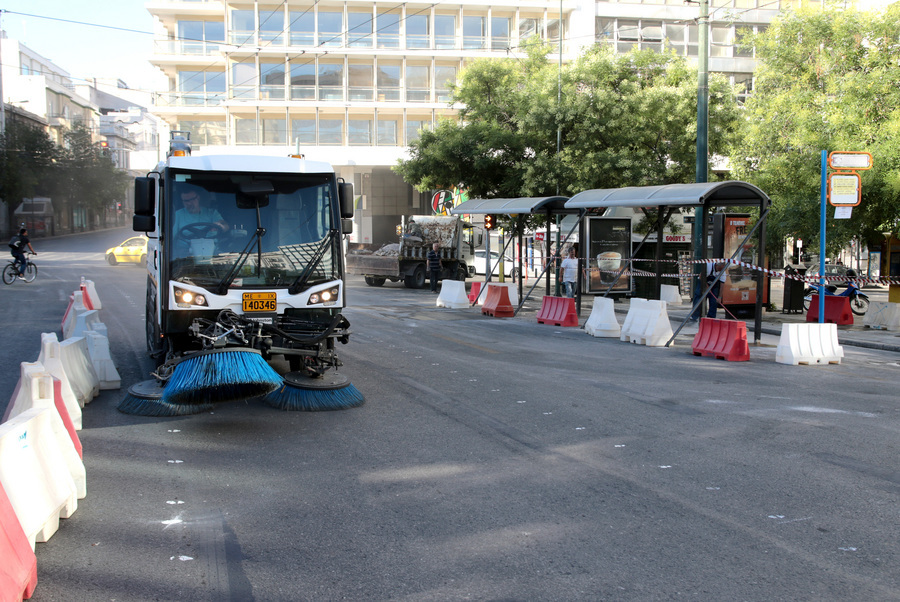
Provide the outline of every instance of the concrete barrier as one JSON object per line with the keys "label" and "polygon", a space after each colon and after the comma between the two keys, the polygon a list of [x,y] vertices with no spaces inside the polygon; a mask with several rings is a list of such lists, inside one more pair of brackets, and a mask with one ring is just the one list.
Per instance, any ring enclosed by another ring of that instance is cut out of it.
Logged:
{"label": "concrete barrier", "polygon": [[701,318],[699,329],[692,343],[692,351],[694,355],[706,356],[729,361],[749,361],[750,357],[747,335],[746,323],[742,321],[707,318]]}
{"label": "concrete barrier", "polygon": [[0,481],[18,518],[20,524],[33,550],[35,542],[45,542],[58,530],[60,518],[69,518],[77,509],[77,488],[67,468],[64,457],[56,438],[52,433],[51,420],[54,410],[33,408],[0,425]]}
{"label": "concrete barrier", "polygon": [[591,313],[584,326],[585,331],[592,336],[597,337],[620,337],[621,329],[616,318],[614,308],[614,299],[596,296],[594,299]]}
{"label": "concrete barrier", "polygon": [[84,405],[80,400],[75,392],[61,359],[60,345],[55,333],[41,333],[41,350],[37,362],[49,373],[55,378],[61,381],[62,395],[73,422],[79,431],[82,427],[82,414],[81,409]]}
{"label": "concrete barrier", "polygon": [[[844,297],[836,295],[826,295],[824,306],[824,322],[839,325],[852,325],[854,321],[853,315],[851,310],[849,297]],[[818,322],[819,316],[819,295],[814,293],[811,297],[810,307],[807,313],[806,322]]]}
{"label": "concrete barrier", "polygon": [[100,333],[89,330],[85,332],[88,350],[93,367],[99,379],[99,386],[101,390],[119,389],[121,386],[121,379],[112,359],[110,353],[108,338]]}
{"label": "concrete barrier", "polygon": [[663,346],[672,336],[673,332],[667,314],[666,303],[663,301],[632,298],[629,310],[621,330],[620,340],[648,346]]}
{"label": "concrete barrier", "polygon": [[71,336],[76,324],[76,320],[79,314],[82,314],[90,310],[84,305],[82,292],[79,290],[69,296],[69,302],[61,324],[61,330],[64,340]]}
{"label": "concrete barrier", "polygon": [[467,297],[465,287],[465,282],[450,280],[442,280],[440,293],[435,306],[458,309],[468,308],[470,304]]}
{"label": "concrete barrier", "polygon": [[482,308],[482,313],[494,317],[514,317],[515,313],[514,309],[510,302],[509,297],[508,288],[501,285],[490,284],[487,290],[486,299]]}
{"label": "concrete barrier", "polygon": [[30,598],[33,593],[37,583],[37,565],[35,553],[19,522],[18,517],[1,483],[0,486],[0,599],[13,601]]}
{"label": "concrete barrier", "polygon": [[102,309],[102,303],[97,293],[95,285],[93,281],[87,280],[82,276],[80,290],[82,291],[85,304],[89,309],[100,310]]}
{"label": "concrete barrier", "polygon": [[75,392],[81,406],[88,403],[99,394],[99,379],[91,362],[86,339],[82,337],[73,337],[60,342],[60,354],[63,365],[70,380],[70,384]]}
{"label": "concrete barrier", "polygon": [[890,331],[900,331],[900,303],[884,302],[871,302],[864,317],[864,326],[875,329],[882,329]]}
{"label": "concrete barrier", "polygon": [[16,389],[18,396],[8,405],[5,421],[11,420],[33,409],[47,409],[52,411],[49,419],[52,435],[56,438],[62,457],[76,486],[78,498],[83,499],[86,494],[86,481],[85,470],[82,459],[82,447],[67,409],[59,394],[59,381],[43,370],[42,365],[35,363],[22,363],[22,375]]}
{"label": "concrete barrier", "polygon": [[678,286],[662,284],[661,287],[660,300],[667,302],[667,306],[679,306],[682,302],[682,298]]}
{"label": "concrete barrier", "polygon": [[537,323],[565,327],[579,327],[579,322],[573,298],[559,297],[546,295],[542,297],[542,304],[537,316]]}
{"label": "concrete barrier", "polygon": [[809,323],[791,324],[784,323],[776,352],[776,363],[792,365],[840,364],[843,356],[843,348],[839,345],[837,335],[837,325],[832,323],[818,324]]}

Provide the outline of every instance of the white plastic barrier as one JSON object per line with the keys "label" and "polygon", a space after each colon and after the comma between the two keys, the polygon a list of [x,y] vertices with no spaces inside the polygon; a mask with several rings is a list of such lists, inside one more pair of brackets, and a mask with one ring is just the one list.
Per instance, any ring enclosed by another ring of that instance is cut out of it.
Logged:
{"label": "white plastic barrier", "polygon": [[110,353],[108,338],[101,334],[90,330],[85,332],[88,349],[94,369],[99,379],[100,390],[119,389],[121,386],[121,379],[112,359]]}
{"label": "white plastic barrier", "polygon": [[77,319],[79,315],[89,311],[84,304],[82,292],[79,290],[69,296],[69,303],[62,321],[62,329],[63,339],[67,339],[71,336],[76,324]]}
{"label": "white plastic barrier", "polygon": [[592,311],[585,324],[584,328],[587,333],[595,337],[619,337],[621,333],[621,329],[616,318],[614,308],[614,300],[610,298],[598,297],[594,297]]}
{"label": "white plastic barrier", "polygon": [[900,303],[884,302],[875,301],[870,303],[869,307],[864,318],[864,325],[869,328],[880,329],[891,331],[900,331]]}
{"label": "white plastic barrier", "polygon": [[60,518],[69,518],[77,510],[78,489],[68,469],[64,454],[53,432],[51,421],[54,412],[48,409],[32,408],[0,425],[0,481],[34,550],[35,542],[45,542],[57,531]]}
{"label": "white plastic barrier", "polygon": [[98,377],[91,361],[86,339],[82,337],[73,337],[60,342],[60,355],[65,369],[76,396],[83,405],[88,403],[99,394],[100,384]]}
{"label": "white plastic barrier", "polygon": [[86,305],[89,303],[94,310],[102,310],[102,304],[97,293],[94,282],[90,280],[86,280],[82,276],[81,283],[81,290],[87,298]]}
{"label": "white plastic barrier", "polygon": [[673,333],[669,320],[665,301],[652,300],[633,298],[630,304],[629,312],[621,329],[620,340],[650,346],[663,346],[671,337]]}
{"label": "white plastic barrier", "polygon": [[674,285],[669,285],[661,284],[660,299],[666,302],[668,306],[679,306],[682,302],[682,298],[678,286]]}
{"label": "white plastic barrier", "polygon": [[[4,420],[12,417],[34,407],[34,398],[40,393],[32,388],[33,379],[37,376],[43,376],[52,379],[53,375],[47,372],[44,366],[38,362],[21,362],[20,367],[20,377],[4,414]],[[70,389],[69,399],[63,399],[63,404],[76,430],[80,430],[82,422],[81,409]],[[53,398],[51,381],[51,387],[45,393],[49,398]]]}
{"label": "white plastic barrier", "polygon": [[89,310],[84,312],[77,312],[76,321],[75,325],[71,330],[69,337],[80,336],[85,336],[86,331],[94,331],[104,336],[108,336],[108,331],[106,325],[100,321],[99,311],[95,310]]}
{"label": "white plastic barrier", "polygon": [[465,282],[452,280],[442,280],[440,293],[435,306],[457,309],[468,308],[469,303],[465,287]]}
{"label": "white plastic barrier", "polygon": [[75,392],[61,359],[60,345],[55,333],[41,333],[41,350],[37,362],[43,366],[44,370],[60,381],[63,399],[77,431],[82,429],[82,416],[81,409],[84,405]]}
{"label": "white plastic barrier", "polygon": [[840,364],[843,356],[843,348],[838,344],[837,325],[832,323],[795,323],[791,324],[785,323],[782,327],[781,335],[776,352],[776,362],[791,365]]}

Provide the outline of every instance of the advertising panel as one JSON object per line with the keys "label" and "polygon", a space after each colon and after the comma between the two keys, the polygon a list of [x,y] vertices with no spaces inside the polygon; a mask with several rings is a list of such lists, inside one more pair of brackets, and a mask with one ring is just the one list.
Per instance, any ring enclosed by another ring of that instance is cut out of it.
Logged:
{"label": "advertising panel", "polygon": [[[616,279],[617,272],[626,265],[631,253],[631,218],[591,217],[588,221],[588,246],[586,258],[589,271],[587,290],[591,293],[604,293]],[[632,289],[632,277],[622,275],[609,292],[613,293],[630,293]]]}
{"label": "advertising panel", "polygon": [[[751,216],[742,214],[714,214],[714,254],[716,258],[731,258],[752,227]],[[731,265],[728,269],[726,279],[721,288],[722,304],[727,305],[741,305],[754,304],[756,300],[756,283],[754,271],[742,266]],[[752,265],[758,265],[757,241],[755,236],[745,242],[735,259]],[[767,287],[763,288],[763,304],[767,303]]]}

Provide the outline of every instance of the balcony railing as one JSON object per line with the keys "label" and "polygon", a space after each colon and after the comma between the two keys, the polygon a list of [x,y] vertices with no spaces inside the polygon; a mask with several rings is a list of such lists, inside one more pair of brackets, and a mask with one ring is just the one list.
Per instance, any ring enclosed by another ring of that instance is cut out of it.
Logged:
{"label": "balcony railing", "polygon": [[166,107],[199,106],[220,106],[225,99],[225,92],[209,93],[198,93],[194,92],[188,93],[173,92],[169,93],[162,93],[156,94],[155,106]]}

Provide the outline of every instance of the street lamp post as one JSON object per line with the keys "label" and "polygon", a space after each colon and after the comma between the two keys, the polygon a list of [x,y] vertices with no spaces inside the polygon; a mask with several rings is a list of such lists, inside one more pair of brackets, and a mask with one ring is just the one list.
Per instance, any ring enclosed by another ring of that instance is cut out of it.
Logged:
{"label": "street lamp post", "polygon": [[[698,62],[697,123],[695,182],[700,183],[708,182],[708,64],[709,0],[700,0],[700,14],[698,22],[699,35]],[[705,206],[695,208],[694,214],[693,235],[694,259],[703,259],[705,255],[706,210]],[[698,280],[697,295],[701,291],[706,271],[703,264],[697,263],[694,270]]]}

